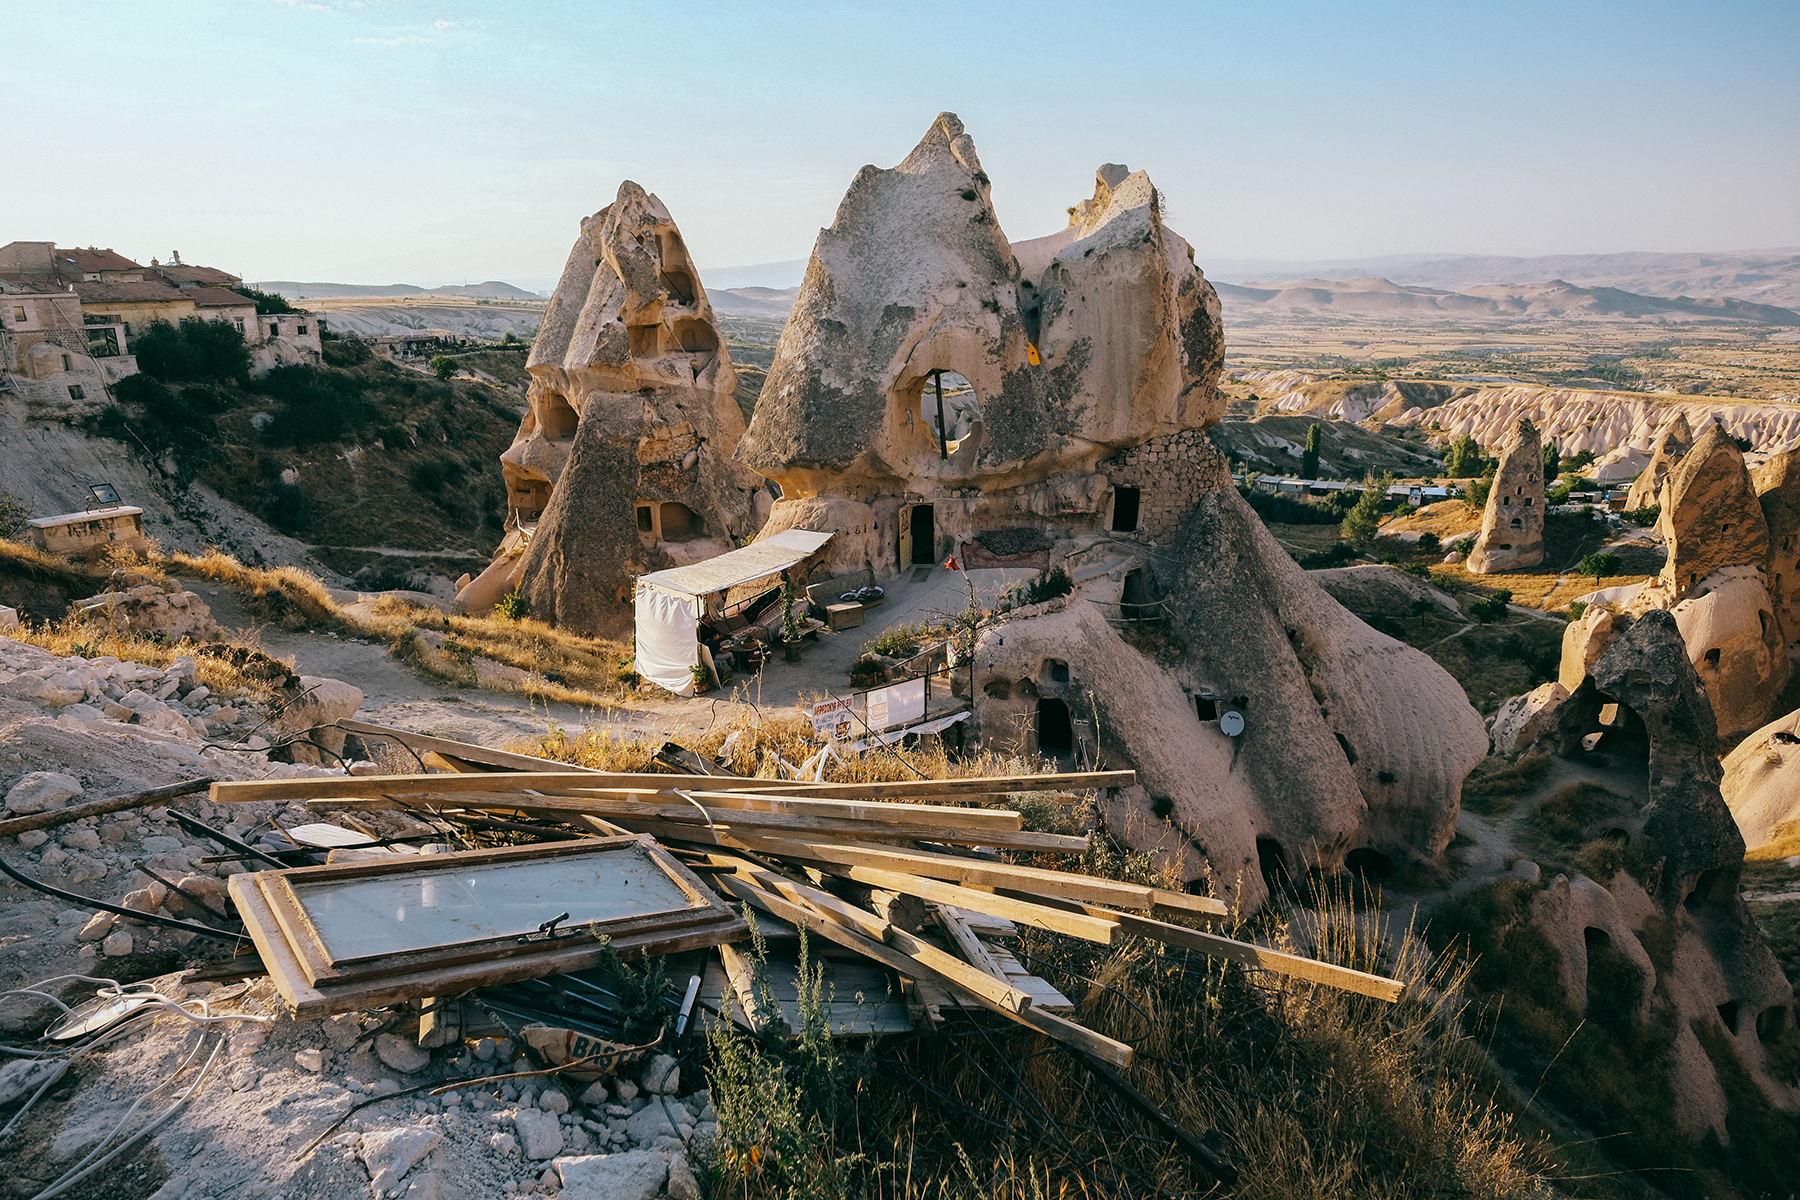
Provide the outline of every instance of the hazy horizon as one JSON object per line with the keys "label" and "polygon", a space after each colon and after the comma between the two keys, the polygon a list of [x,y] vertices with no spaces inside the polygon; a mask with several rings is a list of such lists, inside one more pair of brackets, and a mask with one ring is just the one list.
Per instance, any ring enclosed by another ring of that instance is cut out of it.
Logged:
{"label": "hazy horizon", "polygon": [[[1726,250],[1800,245],[1800,6],[1745,0],[1698,9],[1667,3],[1442,8],[1426,4],[1143,4],[1119,21],[1070,4],[892,7],[793,3],[772,11],[714,2],[688,5],[677,29],[655,12],[617,4],[485,4],[472,0],[173,0],[154,6],[49,6],[10,13],[13,157],[52,186],[16,189],[0,238],[108,245],[141,261],[171,252],[257,278],[431,286],[498,279],[537,291],[552,287],[581,218],[608,203],[630,177],[664,199],[705,272],[802,262],[859,168],[897,164],[942,109],[958,112],[978,145],[1008,237],[1052,233],[1107,160],[1147,169],[1164,194],[1168,218],[1205,263]],[[76,151],[67,133],[73,115],[107,113]]]}

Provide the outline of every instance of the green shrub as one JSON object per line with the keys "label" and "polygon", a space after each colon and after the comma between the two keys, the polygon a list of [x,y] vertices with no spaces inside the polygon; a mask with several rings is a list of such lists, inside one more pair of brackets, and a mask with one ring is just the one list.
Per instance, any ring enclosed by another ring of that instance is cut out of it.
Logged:
{"label": "green shrub", "polygon": [[131,339],[130,350],[136,355],[140,371],[156,379],[167,382],[208,379],[243,379],[249,377],[250,356],[243,334],[227,322],[190,317],[182,320],[178,326],[162,321],[153,322]]}
{"label": "green shrub", "polygon": [[436,493],[465,473],[466,468],[460,460],[448,455],[442,455],[415,463],[408,476],[415,490],[424,493]]}
{"label": "green shrub", "polygon": [[495,604],[494,616],[502,619],[516,621],[524,618],[528,613],[528,606],[517,585]]}
{"label": "green shrub", "polygon": [[1512,595],[1511,591],[1502,589],[1491,596],[1468,605],[1468,612],[1483,624],[1506,618]]}
{"label": "green shrub", "polygon": [[1300,560],[1300,565],[1306,570],[1330,569],[1344,566],[1356,561],[1359,556],[1354,548],[1350,544],[1340,541],[1332,545],[1328,550],[1308,555]]}
{"label": "green shrub", "polygon": [[249,386],[281,404],[264,430],[264,439],[273,444],[301,447],[339,441],[378,416],[377,411],[362,398],[366,383],[358,376],[342,370],[298,365],[277,367]]}
{"label": "green shrub", "polygon": [[1072,581],[1066,570],[1060,565],[1046,571],[1029,581],[1026,588],[1025,597],[1027,604],[1035,604],[1070,593],[1073,589]]}
{"label": "green shrub", "polygon": [[1478,764],[1464,781],[1462,795],[1464,805],[1474,811],[1486,815],[1500,815],[1510,810],[1518,796],[1530,793],[1552,763],[1548,754],[1534,753],[1512,759],[1499,755],[1492,755]]}
{"label": "green shrub", "polygon": [[1436,554],[1443,548],[1438,533],[1427,531],[1420,534],[1417,544],[1418,549],[1422,552]]}
{"label": "green shrub", "polygon": [[440,380],[448,381],[455,375],[458,368],[454,360],[448,356],[438,355],[430,359],[429,367],[433,374]]}
{"label": "green shrub", "polygon": [[1652,504],[1628,511],[1623,514],[1627,520],[1641,527],[1649,527],[1655,525],[1660,517],[1661,508],[1660,504]]}
{"label": "green shrub", "polygon": [[287,314],[307,314],[309,310],[295,307],[278,293],[268,293],[254,287],[242,286],[231,290],[255,301],[257,314],[262,315]]}

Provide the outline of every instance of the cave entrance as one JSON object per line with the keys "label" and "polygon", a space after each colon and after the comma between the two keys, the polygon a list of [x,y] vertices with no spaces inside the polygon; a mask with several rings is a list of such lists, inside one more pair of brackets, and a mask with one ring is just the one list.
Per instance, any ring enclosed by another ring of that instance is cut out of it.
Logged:
{"label": "cave entrance", "polygon": [[1260,836],[1255,842],[1260,873],[1269,892],[1274,893],[1281,891],[1291,879],[1285,849],[1277,840]]}
{"label": "cave entrance", "polygon": [[679,502],[663,502],[660,507],[660,532],[663,540],[674,542],[688,541],[703,535],[703,523],[698,515],[686,505]]}
{"label": "cave entrance", "polygon": [[575,435],[579,416],[565,397],[553,392],[546,397],[541,407],[540,429],[544,437],[554,441],[567,440]]}
{"label": "cave entrance", "polygon": [[1134,532],[1138,527],[1141,492],[1138,487],[1115,487],[1111,530],[1117,532]]}
{"label": "cave entrance", "polygon": [[910,565],[931,565],[936,563],[935,516],[934,506],[929,504],[919,504],[911,507],[901,521],[899,560],[899,565],[903,568]]}
{"label": "cave entrance", "polygon": [[1061,699],[1045,697],[1038,700],[1035,719],[1035,729],[1039,751],[1046,756],[1065,757],[1072,753],[1074,746],[1073,728],[1067,704]]}
{"label": "cave entrance", "polygon": [[1159,615],[1158,606],[1153,602],[1147,571],[1143,568],[1134,568],[1126,573],[1121,596],[1121,615],[1125,621],[1140,621],[1152,619]]}

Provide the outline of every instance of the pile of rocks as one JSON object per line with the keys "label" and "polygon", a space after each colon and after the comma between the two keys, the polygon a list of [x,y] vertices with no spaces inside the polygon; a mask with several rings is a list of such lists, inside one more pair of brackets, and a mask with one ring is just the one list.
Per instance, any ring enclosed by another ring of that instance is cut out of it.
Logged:
{"label": "pile of rocks", "polygon": [[174,642],[184,638],[199,642],[217,640],[222,634],[203,599],[173,579],[159,579],[132,571],[115,571],[113,578],[114,589],[71,604],[71,615],[81,621],[142,635],[161,635]]}

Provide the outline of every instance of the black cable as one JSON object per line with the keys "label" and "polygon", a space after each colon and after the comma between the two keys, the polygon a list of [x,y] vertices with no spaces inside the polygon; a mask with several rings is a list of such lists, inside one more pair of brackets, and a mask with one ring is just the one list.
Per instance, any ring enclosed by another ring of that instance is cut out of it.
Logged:
{"label": "black cable", "polygon": [[216,929],[200,924],[131,909],[86,897],[41,883],[24,875],[0,857],[0,871],[33,890],[84,906],[128,917],[143,922],[161,925],[194,933],[240,943],[246,935]]}
{"label": "black cable", "polygon": [[261,860],[277,869],[287,869],[290,865],[234,837],[214,829],[195,819],[170,808],[169,815],[192,833],[205,837]]}

